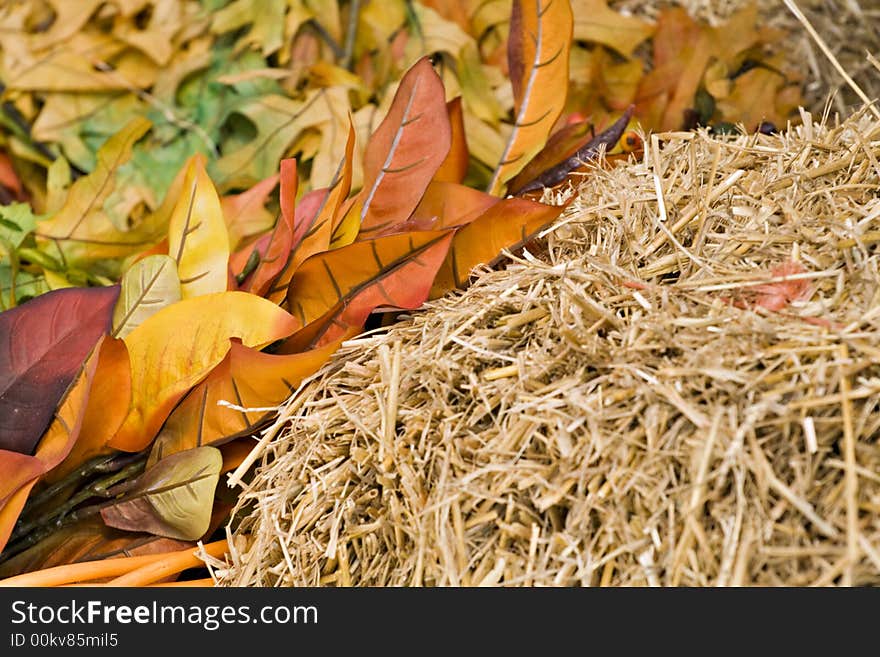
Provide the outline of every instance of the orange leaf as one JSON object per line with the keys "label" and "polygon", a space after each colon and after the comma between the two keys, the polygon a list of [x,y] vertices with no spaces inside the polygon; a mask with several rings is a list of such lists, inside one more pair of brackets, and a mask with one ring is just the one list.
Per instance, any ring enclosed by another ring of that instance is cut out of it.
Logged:
{"label": "orange leaf", "polygon": [[287,287],[292,277],[303,261],[314,254],[329,250],[334,229],[341,219],[343,205],[351,189],[354,151],[356,135],[353,123],[350,118],[348,136],[344,155],[337,168],[329,188],[311,192],[301,199],[296,215],[292,251],[284,269],[273,283],[266,296],[274,302],[281,303],[286,297]]}
{"label": "orange leaf", "polygon": [[293,277],[288,292],[288,305],[306,330],[290,338],[281,349],[283,354],[325,344],[334,340],[350,327],[361,327],[371,312],[380,307],[415,309],[425,301],[435,274],[449,247],[451,236],[450,230],[402,233],[354,243],[336,250],[314,256],[305,262]]}
{"label": "orange leaf", "polygon": [[6,153],[0,152],[0,186],[4,187],[12,191],[18,198],[22,191],[21,183],[13,167],[12,162]]}
{"label": "orange leaf", "polygon": [[542,173],[556,165],[572,155],[592,138],[589,121],[583,120],[566,124],[558,130],[548,139],[546,144],[538,153],[521,171],[508,182],[508,189],[514,192],[538,177]]}
{"label": "orange leaf", "polygon": [[168,231],[169,253],[177,263],[183,299],[227,290],[227,269],[229,258],[229,239],[219,198],[201,160],[191,159],[178,200],[171,215]]}
{"label": "orange leaf", "polygon": [[[153,444],[149,465],[171,454],[202,445],[210,445],[252,433],[270,412],[264,409],[277,406],[292,394],[303,379],[317,371],[339,347],[341,339],[321,348],[291,355],[273,355],[243,346],[239,341],[232,341],[230,349],[223,361],[210,374],[205,380],[192,389],[171,414]],[[240,407],[234,408],[219,404],[221,400]]]}
{"label": "orange leaf", "polygon": [[464,225],[470,222],[499,201],[498,197],[486,193],[457,183],[433,181],[428,187],[422,199],[410,218],[403,227],[412,230],[434,230]]}
{"label": "orange leaf", "polygon": [[550,223],[562,212],[564,206],[551,206],[519,198],[507,198],[494,205],[479,217],[456,232],[450,250],[438,272],[430,294],[431,298],[439,297],[450,289],[464,285],[473,267],[481,263],[491,265],[500,258],[502,249],[513,249],[525,242]]}
{"label": "orange leaf", "polygon": [[108,443],[111,447],[127,451],[138,451],[150,443],[175,405],[189,389],[203,379],[224,357],[229,349],[229,338],[238,337],[247,346],[260,348],[288,335],[298,327],[295,319],[274,304],[255,295],[237,291],[215,293],[184,300],[163,309],[146,320],[125,338],[132,369],[132,399],[129,411],[121,427]]}
{"label": "orange leaf", "polygon": [[278,220],[274,230],[270,233],[264,247],[259,249],[260,259],[256,268],[240,287],[241,290],[262,296],[266,293],[273,280],[285,267],[294,241],[295,221],[295,201],[298,187],[297,164],[296,159],[290,158],[281,161],[280,184],[280,193],[281,216]]}
{"label": "orange leaf", "polygon": [[451,143],[449,151],[446,157],[432,179],[436,182],[444,182],[461,183],[466,175],[469,163],[469,152],[465,132],[462,102],[460,95],[447,103],[447,109],[451,130]]}
{"label": "orange leaf", "polygon": [[45,477],[46,481],[55,482],[90,459],[113,451],[107,447],[107,443],[119,428],[127,415],[131,398],[131,376],[128,350],[123,340],[114,339],[108,336],[104,338],[99,351],[97,367],[86,407],[80,436],[64,460]]}
{"label": "orange leaf", "polygon": [[236,248],[241,242],[249,237],[260,234],[271,228],[273,221],[273,216],[265,207],[269,195],[278,183],[280,174],[274,174],[245,191],[238,194],[226,195],[220,199],[222,211],[229,235],[230,248]]}
{"label": "orange leaf", "polygon": [[515,122],[506,143],[498,166],[493,174],[488,192],[499,195],[504,184],[515,175],[540,151],[565,105],[568,88],[569,54],[572,40],[573,18],[570,2],[563,0],[514,0],[508,45],[509,74],[514,94]]}
{"label": "orange leaf", "polygon": [[451,129],[447,113],[443,85],[427,57],[423,57],[406,72],[399,86],[387,115],[370,139],[365,152],[363,196],[361,211],[361,233],[376,233],[406,220],[418,203],[426,187],[446,157],[451,145]]}

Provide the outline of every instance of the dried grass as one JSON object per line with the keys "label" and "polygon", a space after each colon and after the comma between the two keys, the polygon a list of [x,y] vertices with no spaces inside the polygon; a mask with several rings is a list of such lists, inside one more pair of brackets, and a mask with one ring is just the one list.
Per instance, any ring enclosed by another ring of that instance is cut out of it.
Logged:
{"label": "dried grass", "polygon": [[[574,203],[545,238],[510,259],[499,271],[482,270],[468,291],[444,297],[381,333],[352,341],[286,404],[254,453],[258,468],[239,498],[228,565],[215,563],[214,575],[222,585],[505,585],[880,585],[880,232],[880,124],[865,110],[840,125],[818,123],[810,116],[786,134],[715,138],[702,131],[650,137],[644,160],[583,177]],[[773,284],[799,297],[776,313],[755,304]]]}

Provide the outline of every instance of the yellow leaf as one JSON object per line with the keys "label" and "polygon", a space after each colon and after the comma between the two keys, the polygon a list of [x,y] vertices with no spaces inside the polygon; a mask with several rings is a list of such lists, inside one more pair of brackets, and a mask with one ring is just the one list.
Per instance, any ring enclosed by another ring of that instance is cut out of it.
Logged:
{"label": "yellow leaf", "polygon": [[178,401],[222,361],[229,349],[231,338],[239,338],[245,346],[260,349],[294,331],[300,325],[292,316],[268,300],[243,292],[221,292],[183,300],[161,310],[147,319],[125,338],[131,364],[132,399],[129,411],[119,430],[109,442],[110,447],[127,451],[138,451],[148,445]]}
{"label": "yellow leaf", "polygon": [[630,57],[637,46],[647,39],[653,34],[655,27],[650,23],[631,16],[625,16],[609,8],[606,0],[571,0],[574,17],[573,38],[578,40],[601,44],[610,48],[626,57]]}
{"label": "yellow leaf", "polygon": [[122,130],[111,137],[98,151],[96,168],[90,174],[79,179],[70,187],[67,199],[63,206],[54,216],[37,224],[36,235],[39,246],[68,265],[126,256],[142,249],[156,241],[155,227],[147,222],[129,229],[121,229],[114,225],[103,209],[103,203],[116,188],[116,175],[118,168],[130,158],[134,144],[149,130],[151,122],[143,118],[133,118]]}
{"label": "yellow leaf", "polygon": [[192,160],[189,165],[181,192],[170,218],[169,231],[169,255],[176,260],[182,299],[226,290],[228,281],[229,239],[220,201],[213,184],[200,160]]}

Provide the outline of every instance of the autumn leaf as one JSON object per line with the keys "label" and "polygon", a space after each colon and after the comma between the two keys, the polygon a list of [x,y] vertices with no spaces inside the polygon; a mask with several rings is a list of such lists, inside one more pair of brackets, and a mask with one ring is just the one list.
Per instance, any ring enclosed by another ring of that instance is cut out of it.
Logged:
{"label": "autumn leaf", "polygon": [[98,152],[98,164],[90,174],[79,179],[71,186],[66,203],[57,213],[48,219],[38,222],[36,233],[38,243],[51,255],[56,255],[66,264],[81,264],[98,260],[124,257],[149,245],[157,239],[156,227],[149,223],[129,229],[117,227],[103,211],[103,204],[115,187],[115,176],[120,166],[130,158],[133,146],[150,129],[151,123],[144,118],[135,118],[121,131],[109,139]]}
{"label": "autumn leaf", "polygon": [[241,290],[264,296],[275,278],[286,266],[295,238],[295,203],[298,183],[295,159],[286,159],[281,161],[280,184],[280,194],[281,215],[273,231],[269,234],[265,244],[258,247],[259,261],[253,272],[240,286]]}
{"label": "autumn leaf", "polygon": [[234,340],[222,363],[213,369],[207,378],[192,389],[171,414],[153,443],[149,464],[170,454],[202,445],[216,444],[253,432],[269,413],[266,409],[275,407],[289,397],[297,388],[303,379],[317,371],[339,347],[341,339],[320,348],[288,355],[274,355],[243,346],[240,342]]}
{"label": "autumn leaf", "polygon": [[119,286],[102,288],[68,289],[43,294],[27,303],[0,314],[0,449],[30,454],[51,422],[57,406],[99,338],[109,330],[113,306],[119,294]]}
{"label": "autumn leaf", "polygon": [[361,234],[366,235],[379,232],[407,219],[415,207],[428,184],[446,157],[450,147],[451,133],[442,83],[427,58],[422,58],[407,71],[402,80],[387,115],[367,144],[365,155],[363,196],[361,210]]}
{"label": "autumn leaf", "polygon": [[179,540],[197,540],[207,531],[210,520],[213,499],[223,459],[219,450],[209,446],[202,446],[172,454],[157,462],[139,477],[107,491],[120,498],[111,505],[101,509],[101,515],[107,526],[133,531],[146,531],[153,534]]}
{"label": "autumn leaf", "polygon": [[107,527],[99,517],[91,517],[57,530],[34,546],[0,563],[0,578],[57,566],[116,557],[161,554],[186,548],[193,543],[173,540],[140,532],[127,532]]}
{"label": "autumn leaf", "polygon": [[316,255],[304,262],[292,279],[289,288],[287,302],[291,312],[307,330],[309,340],[304,347],[301,338],[293,337],[283,348],[283,353],[317,347],[332,341],[351,327],[361,327],[371,312],[380,307],[395,309],[415,309],[424,302],[435,274],[449,247],[451,236],[449,230],[402,233],[354,243],[339,249]]}
{"label": "autumn leaf", "polygon": [[175,260],[168,255],[151,255],[134,263],[122,277],[120,294],[113,311],[112,332],[115,337],[124,338],[148,318],[163,308],[182,299],[181,285]]}
{"label": "autumn leaf", "polygon": [[131,406],[123,424],[108,444],[112,447],[126,451],[138,451],[150,443],[175,405],[191,387],[204,378],[222,360],[229,348],[229,339],[238,336],[246,346],[261,348],[288,335],[298,327],[296,321],[286,312],[270,302],[254,295],[238,291],[214,293],[183,300],[161,310],[146,320],[125,338],[132,366],[132,395]]}
{"label": "autumn leaf", "polygon": [[467,224],[499,201],[498,197],[457,183],[433,181],[429,185],[423,197],[411,216],[400,228],[407,230],[434,230],[459,226]]}
{"label": "autumn leaf", "polygon": [[241,193],[226,195],[221,198],[221,205],[229,237],[230,248],[235,249],[247,238],[259,235],[272,228],[274,221],[274,217],[265,207],[268,198],[272,191],[278,183],[279,174],[274,174]]}
{"label": "autumn leaf", "polygon": [[601,44],[614,50],[625,57],[630,57],[638,46],[653,35],[654,25],[638,18],[624,15],[609,8],[606,0],[570,0],[574,17],[573,39]]}
{"label": "autumn leaf", "polygon": [[634,107],[630,106],[614,124],[579,148],[569,157],[558,164],[544,171],[534,179],[510,191],[515,195],[519,195],[549,187],[553,187],[563,182],[570,173],[586,165],[592,161],[602,152],[608,151],[618,143],[625,130],[632,116]]}
{"label": "autumn leaf", "polygon": [[464,180],[469,164],[469,154],[466,137],[461,96],[447,102],[447,110],[451,131],[451,139],[449,152],[434,175],[433,180],[437,182],[445,182],[460,183]]}
{"label": "autumn leaf", "polygon": [[514,124],[489,185],[490,193],[499,194],[505,182],[518,173],[543,146],[564,106],[568,85],[568,71],[573,19],[571,5],[564,0],[514,0],[508,46],[509,73],[514,95]]}
{"label": "autumn leaf", "polygon": [[528,240],[558,217],[565,206],[551,206],[519,198],[507,198],[490,207],[480,216],[456,232],[447,256],[437,272],[430,294],[430,298],[435,298],[450,290],[465,284],[473,267],[479,264],[491,265],[500,257],[503,249],[514,249]]}
{"label": "autumn leaf", "polygon": [[113,452],[107,444],[119,428],[127,415],[131,400],[131,369],[128,350],[123,340],[105,336],[101,343],[85,409],[80,434],[63,461],[45,475],[44,480],[51,483],[60,479],[93,457]]}
{"label": "autumn leaf", "polygon": [[539,175],[568,158],[592,139],[589,122],[585,121],[576,121],[565,125],[551,135],[544,147],[538,153],[521,171],[508,182],[508,187],[514,195],[527,184],[536,179]]}
{"label": "autumn leaf", "polygon": [[328,250],[331,246],[334,230],[340,221],[345,200],[351,190],[353,170],[353,157],[356,135],[353,123],[350,121],[344,157],[340,160],[329,188],[313,191],[303,197],[294,212],[294,232],[290,252],[284,267],[265,294],[272,302],[281,303],[286,299],[287,288],[292,277],[303,261],[314,254]]}
{"label": "autumn leaf", "polygon": [[196,160],[189,164],[180,195],[172,213],[168,229],[169,253],[176,263],[180,284],[181,297],[185,299],[201,295],[225,291],[227,287],[227,271],[229,256],[229,239],[219,198],[213,184],[200,161]]}
{"label": "autumn leaf", "polygon": [[29,492],[40,476],[49,471],[63,461],[75,443],[80,433],[91,388],[97,366],[102,339],[82,366],[61,401],[48,428],[40,439],[33,456],[0,448],[0,551],[2,551],[23,508]]}

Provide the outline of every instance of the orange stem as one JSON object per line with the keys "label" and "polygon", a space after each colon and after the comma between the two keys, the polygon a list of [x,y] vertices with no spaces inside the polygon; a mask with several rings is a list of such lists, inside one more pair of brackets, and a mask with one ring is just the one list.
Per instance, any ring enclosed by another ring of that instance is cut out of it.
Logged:
{"label": "orange stem", "polygon": [[[163,559],[152,562],[125,573],[108,582],[107,586],[118,586],[133,587],[149,585],[167,577],[191,568],[203,565],[203,561],[197,557],[193,548],[164,555]],[[227,540],[221,540],[204,546],[205,553],[213,557],[221,557],[227,551]]]}

